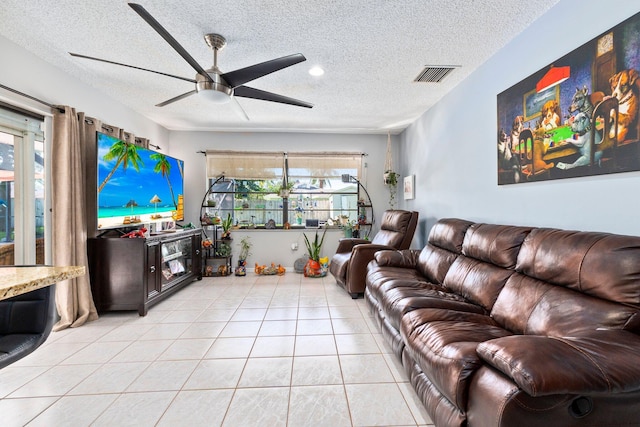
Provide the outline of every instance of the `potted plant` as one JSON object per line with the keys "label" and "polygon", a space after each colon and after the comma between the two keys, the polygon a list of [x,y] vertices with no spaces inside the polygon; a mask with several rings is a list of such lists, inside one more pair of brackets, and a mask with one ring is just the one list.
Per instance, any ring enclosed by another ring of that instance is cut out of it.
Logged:
{"label": "potted plant", "polygon": [[397,191],[397,187],[399,174],[391,170],[387,170],[384,174],[384,183],[388,188],[390,193],[389,198],[389,205],[392,210],[395,206],[395,195]]}
{"label": "potted plant", "polygon": [[223,257],[228,257],[232,254],[232,249],[229,243],[221,242],[217,249],[216,254],[216,256]]}
{"label": "potted plant", "polygon": [[293,182],[285,182],[283,181],[278,191],[279,196],[283,198],[288,198],[290,194],[291,189],[293,188],[294,184]]}
{"label": "potted plant", "polygon": [[249,241],[250,237],[245,235],[240,242],[240,250],[239,254],[238,265],[235,270],[235,276],[246,276],[246,267],[247,259],[250,254],[250,250],[253,244]]}
{"label": "potted plant", "polygon": [[233,220],[231,215],[232,214],[228,213],[227,218],[221,221],[221,224],[223,231],[221,238],[227,240],[229,240],[231,235],[231,229],[233,224]]}
{"label": "potted plant", "polygon": [[344,237],[347,238],[351,238],[353,237],[354,225],[353,221],[348,221],[340,226],[342,227],[342,228],[344,232]]}
{"label": "potted plant", "polygon": [[[321,250],[324,240],[326,232],[326,228],[325,228],[320,239],[319,240],[318,231],[316,230],[313,242],[309,240],[307,236],[303,232],[305,243],[309,257],[307,264],[305,266],[304,273],[305,277],[324,277],[327,273],[326,265],[328,260],[322,259],[320,257]],[[324,264],[325,268],[322,268]]]}
{"label": "potted plant", "polygon": [[397,181],[399,174],[397,173],[392,170],[388,170],[383,173],[384,184],[388,186],[397,186],[398,181]]}
{"label": "potted plant", "polygon": [[252,243],[249,241],[250,237],[248,236],[244,236],[240,241],[239,261],[244,261],[245,263],[248,257],[251,253],[250,251],[252,247]]}

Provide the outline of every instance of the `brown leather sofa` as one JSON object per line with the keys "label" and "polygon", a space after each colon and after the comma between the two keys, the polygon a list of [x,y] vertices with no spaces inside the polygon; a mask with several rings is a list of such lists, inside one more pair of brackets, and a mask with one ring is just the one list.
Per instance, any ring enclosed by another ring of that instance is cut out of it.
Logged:
{"label": "brown leather sofa", "polygon": [[605,233],[473,223],[459,219],[442,219],[432,228],[426,247],[421,250],[380,251],[368,267],[365,299],[385,338],[399,357],[412,384],[436,426],[519,426],[640,426],[640,238]]}
{"label": "brown leather sofa", "polygon": [[373,258],[376,251],[387,249],[408,249],[412,241],[418,221],[418,212],[399,210],[388,210],[383,213],[380,229],[376,234],[372,241],[356,238],[344,238],[339,241],[336,253],[331,259],[329,270],[339,285],[345,288],[354,299],[363,294],[365,289],[365,278],[368,264]]}

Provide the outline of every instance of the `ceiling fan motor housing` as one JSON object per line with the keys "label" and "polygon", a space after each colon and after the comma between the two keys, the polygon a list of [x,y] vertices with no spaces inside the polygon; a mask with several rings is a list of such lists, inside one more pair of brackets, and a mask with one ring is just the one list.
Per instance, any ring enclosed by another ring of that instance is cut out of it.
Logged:
{"label": "ceiling fan motor housing", "polygon": [[203,76],[199,74],[196,75],[196,85],[198,92],[205,90],[214,90],[225,93],[230,96],[233,92],[233,89],[227,85],[223,78],[220,77],[219,70],[213,68],[206,70],[209,75],[213,81],[209,81]]}

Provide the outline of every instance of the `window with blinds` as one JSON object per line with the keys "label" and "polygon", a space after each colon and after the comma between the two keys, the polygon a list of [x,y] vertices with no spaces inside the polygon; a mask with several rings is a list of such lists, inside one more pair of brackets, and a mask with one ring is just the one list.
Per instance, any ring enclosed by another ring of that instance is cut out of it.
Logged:
{"label": "window with blinds", "polygon": [[[213,209],[207,206],[207,210],[214,210],[216,215],[225,218],[231,213],[235,224],[241,225],[261,227],[272,218],[278,227],[287,222],[293,226],[304,226],[307,219],[327,220],[347,217],[355,222],[358,217],[358,203],[360,196],[357,183],[342,181],[343,174],[359,178],[361,174],[362,160],[363,154],[350,152],[257,152],[207,151],[207,172],[212,198],[219,201]],[[223,175],[225,180],[218,180]]]}

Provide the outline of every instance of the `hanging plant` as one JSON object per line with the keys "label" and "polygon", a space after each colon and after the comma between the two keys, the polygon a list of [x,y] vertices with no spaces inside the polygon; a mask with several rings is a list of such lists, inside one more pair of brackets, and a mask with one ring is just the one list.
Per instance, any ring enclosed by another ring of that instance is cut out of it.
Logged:
{"label": "hanging plant", "polygon": [[392,157],[391,143],[390,132],[388,132],[387,145],[387,149],[385,163],[385,171],[383,175],[384,183],[388,188],[390,193],[389,198],[389,205],[391,209],[395,209],[395,197],[397,189],[399,174],[393,170]]}
{"label": "hanging plant", "polygon": [[393,171],[389,170],[385,172],[383,176],[384,180],[384,184],[388,186],[397,186],[398,182],[398,178],[399,174]]}

